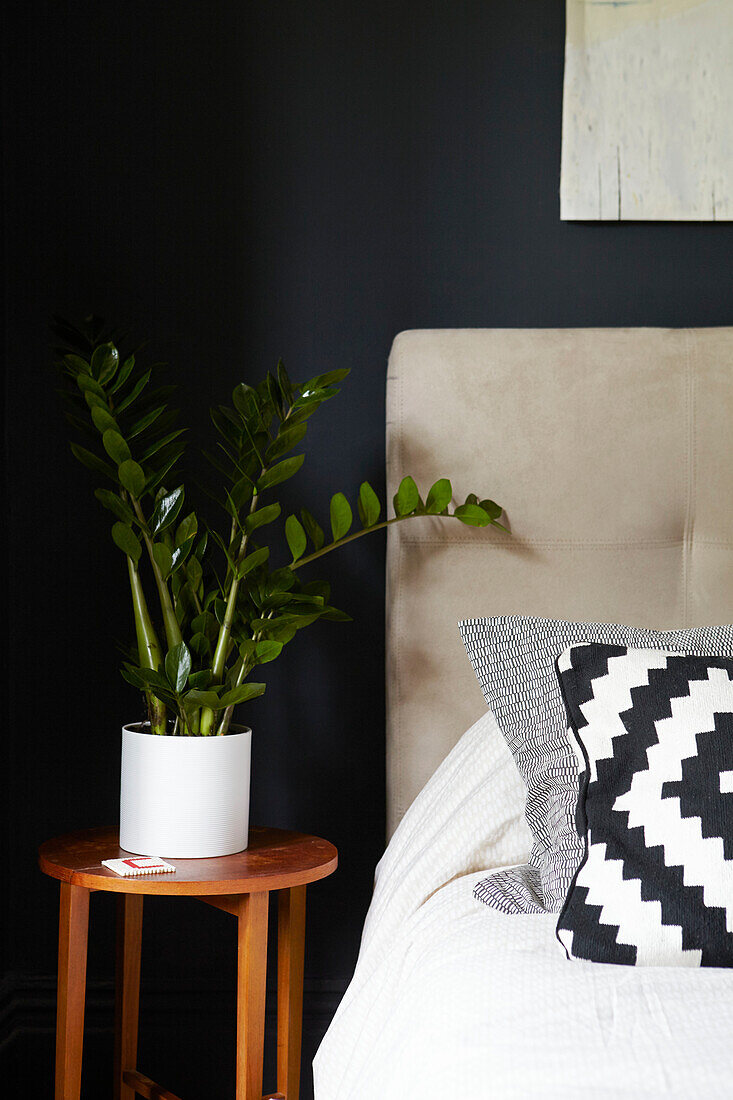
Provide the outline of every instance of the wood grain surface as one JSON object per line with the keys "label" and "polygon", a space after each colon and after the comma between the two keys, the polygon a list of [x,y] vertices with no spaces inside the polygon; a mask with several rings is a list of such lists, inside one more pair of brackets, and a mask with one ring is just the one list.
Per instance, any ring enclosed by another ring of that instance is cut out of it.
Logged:
{"label": "wood grain surface", "polygon": [[324,839],[291,831],[268,828],[250,828],[249,847],[238,854],[213,858],[174,860],[176,871],[159,876],[119,877],[100,864],[103,859],[122,858],[130,854],[119,847],[117,830],[112,828],[95,828],[65,835],[46,842],[39,848],[39,866],[44,873],[63,882],[91,890],[101,890],[131,894],[204,896],[209,895],[229,895],[276,890],[303,885],[325,878],[335,870],[338,860],[336,847]]}

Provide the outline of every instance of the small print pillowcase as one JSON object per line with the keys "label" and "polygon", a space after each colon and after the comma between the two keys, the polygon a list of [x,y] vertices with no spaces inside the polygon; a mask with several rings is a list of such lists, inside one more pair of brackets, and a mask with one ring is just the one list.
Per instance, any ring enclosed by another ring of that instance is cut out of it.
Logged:
{"label": "small print pillowcase", "polygon": [[584,855],[557,923],[557,935],[569,958],[638,966],[733,966],[733,660],[596,644],[568,648],[557,661],[558,675],[572,732],[585,764],[578,804],[578,824],[584,831]]}
{"label": "small print pillowcase", "polygon": [[527,789],[525,816],[534,839],[528,864],[492,874],[475,885],[476,898],[506,913],[559,912],[583,854],[583,844],[574,825],[579,785],[578,763],[567,733],[567,719],[556,671],[557,656],[570,645],[593,642],[641,648],[733,657],[733,629],[731,625],[680,630],[656,631],[613,624],[579,623],[520,616],[469,619],[459,623],[460,633],[487,702],[496,718]]}

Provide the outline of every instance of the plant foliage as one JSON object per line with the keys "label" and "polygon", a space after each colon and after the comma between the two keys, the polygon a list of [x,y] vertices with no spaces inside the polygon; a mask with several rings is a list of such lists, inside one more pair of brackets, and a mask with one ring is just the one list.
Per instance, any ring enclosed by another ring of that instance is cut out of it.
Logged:
{"label": "plant foliage", "polygon": [[[123,343],[92,316],[79,330],[57,317],[53,327],[68,403],[67,417],[78,438],[70,445],[74,455],[101,482],[94,495],[109,514],[111,539],[124,558],[130,587],[136,638],[135,655],[123,663],[122,676],[145,696],[150,727],[158,734],[210,735],[227,733],[235,707],[264,693],[266,684],[253,678],[258,667],[275,660],[301,630],[320,619],[346,620],[350,617],[332,605],[327,582],[302,579],[301,569],[338,547],[391,524],[422,516],[445,517],[473,527],[500,526],[501,507],[474,494],[452,510],[453,490],[447,477],[434,482],[423,501],[413,477],[404,476],[395,494],[390,517],[372,486],[363,481],[353,502],[341,491],[331,497],[326,532],[308,509],[284,517],[275,489],[298,473],[306,456],[296,450],[303,442],[311,417],[336,395],[349,370],[333,370],[298,384],[291,382],[282,362],[255,387],[241,381],[233,390],[231,402],[211,409],[216,447],[206,455],[218,475],[226,520],[223,531],[201,522],[188,499],[179,466],[185,449],[185,430],[177,426],[177,412],[170,403],[175,388],[164,381],[164,364],[141,365],[139,352],[121,353]],[[155,591],[154,612],[147,599]]]}

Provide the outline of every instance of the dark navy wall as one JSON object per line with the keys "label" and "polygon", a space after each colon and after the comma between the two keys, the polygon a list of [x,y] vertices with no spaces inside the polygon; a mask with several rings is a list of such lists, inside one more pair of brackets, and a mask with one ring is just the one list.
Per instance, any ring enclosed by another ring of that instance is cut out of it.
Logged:
{"label": "dark navy wall", "polygon": [[[8,974],[2,1003],[16,1032],[3,1049],[10,1071],[25,1083],[31,1068],[50,1079],[57,890],[34,869],[34,848],[46,835],[115,819],[120,725],[130,715],[131,693],[119,677],[115,642],[127,634],[126,581],[85,473],[71,458],[48,364],[46,322],[52,311],[78,316],[91,309],[149,338],[152,353],[175,364],[192,441],[211,437],[206,408],[283,357],[296,378],[347,365],[354,371],[341,396],[314,420],[307,466],[288,495],[322,513],[332,492],[383,481],[384,373],[391,339],[400,329],[427,326],[714,324],[732,322],[731,225],[561,224],[558,205],[564,10],[563,0],[432,0],[341,0],[157,0],[14,0],[6,7],[3,39],[5,283],[8,483],[5,636],[10,643],[2,740],[12,768],[6,787],[5,858],[11,863],[12,922],[3,940]],[[321,833],[339,844],[339,874],[310,892],[306,1045],[309,1055],[353,967],[375,863],[382,851],[384,818],[383,545],[377,536],[328,561],[336,602],[355,616],[353,625],[321,624],[305,632],[269,676],[269,693],[248,712],[255,738],[253,815],[256,820]],[[188,1097],[224,1095],[231,1082],[233,933],[227,917],[187,902],[149,905],[144,959],[146,1070]],[[105,1094],[112,908],[95,897],[90,955],[91,1021],[87,1089]]]}

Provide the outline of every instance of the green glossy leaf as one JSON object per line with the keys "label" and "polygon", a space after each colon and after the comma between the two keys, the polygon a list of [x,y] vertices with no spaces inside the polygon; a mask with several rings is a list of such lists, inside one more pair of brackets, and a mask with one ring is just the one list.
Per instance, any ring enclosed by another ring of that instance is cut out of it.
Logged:
{"label": "green glossy leaf", "polygon": [[140,690],[145,690],[145,682],[139,675],[136,669],[132,665],[124,664],[121,674],[125,680],[133,686]]}
{"label": "green glossy leaf", "polygon": [[229,495],[233,505],[237,513],[251,500],[254,490],[254,485],[251,479],[245,476],[241,478],[233,485]]}
{"label": "green glossy leaf", "polygon": [[369,483],[365,481],[360,486],[358,503],[361,522],[364,527],[370,527],[378,522],[381,512],[381,505],[377,495]]}
{"label": "green glossy leaf", "polygon": [[134,496],[139,498],[143,492],[145,487],[145,475],[141,466],[132,459],[129,459],[119,465],[117,473],[120,481],[124,488]]}
{"label": "green glossy leaf", "polygon": [[170,688],[166,679],[161,672],[153,669],[136,667],[126,664],[127,670],[133,670],[141,682],[147,687],[170,692]]}
{"label": "green glossy leaf", "polygon": [[332,606],[327,606],[324,609],[321,617],[326,620],[348,622],[353,621],[351,616],[344,612]]}
{"label": "green glossy leaf", "polygon": [[281,461],[266,471],[260,478],[257,483],[257,489],[258,493],[283,482],[293,476],[300,468],[304,461],[305,455],[298,455]]}
{"label": "green glossy leaf", "polygon": [[290,515],[287,519],[285,525],[285,533],[287,542],[292,555],[292,561],[295,562],[304,554],[307,544],[306,532],[300,522],[294,515]]}
{"label": "green glossy leaf", "polygon": [[492,520],[497,520],[501,515],[503,511],[502,507],[495,502],[489,499],[480,501],[480,507],[484,509]]}
{"label": "green glossy leaf", "polygon": [[205,633],[209,640],[214,640],[218,632],[218,624],[214,615],[208,611],[204,611],[193,619],[191,626],[193,631]]}
{"label": "green glossy leaf", "polygon": [[161,405],[151,410],[135,421],[127,433],[128,440],[134,438],[148,428],[166,409],[166,405]]}
{"label": "green glossy leaf", "polygon": [[191,512],[180,522],[176,531],[174,540],[177,547],[182,545],[186,541],[197,533],[198,527],[197,518],[195,513]]}
{"label": "green glossy leaf", "polygon": [[429,491],[426,502],[426,509],[429,514],[439,514],[445,510],[450,504],[452,497],[452,486],[449,479],[443,478],[435,482]]}
{"label": "green glossy leaf", "polygon": [[288,591],[296,584],[296,574],[288,567],[283,567],[270,573],[267,579],[268,588],[268,592],[281,591]]}
{"label": "green glossy leaf", "polygon": [[184,498],[184,486],[180,486],[170,493],[165,495],[156,504],[150,522],[151,534],[156,535],[162,531],[174,521],[183,504]]}
{"label": "green glossy leaf", "polygon": [[195,536],[192,536],[174,549],[172,556],[172,572],[174,572],[182,566],[186,561],[193,547],[194,540]]}
{"label": "green glossy leaf", "polygon": [[285,422],[289,428],[303,422],[316,412],[322,402],[320,398],[311,398],[302,402],[299,400],[292,408],[288,414]]}
{"label": "green glossy leaf", "polygon": [[152,475],[147,483],[146,488],[151,491],[162,483],[170,471],[178,461],[185,450],[185,444],[173,449],[165,459],[162,467]]}
{"label": "green glossy leaf", "polygon": [[[210,655],[212,650],[211,643],[204,633],[197,632],[192,635],[189,643],[190,649],[201,659],[205,659]],[[189,681],[193,687],[204,687],[208,685],[208,680],[203,684],[194,681],[194,675],[198,676],[199,674],[190,675]]]}
{"label": "green glossy leaf", "polygon": [[270,639],[257,642],[255,648],[255,653],[257,664],[263,664],[268,663],[276,659],[280,655],[284,643]]}
{"label": "green glossy leaf", "polygon": [[311,581],[304,585],[302,589],[303,592],[310,595],[319,596],[326,604],[330,598],[330,585],[324,581]]}
{"label": "green glossy leaf", "polygon": [[282,360],[279,360],[277,367],[277,380],[284,403],[288,406],[292,404],[294,399],[293,388]]}
{"label": "green glossy leaf", "polygon": [[164,542],[156,542],[153,546],[153,557],[164,579],[170,575],[172,568],[172,554],[170,549]]}
{"label": "green glossy leaf", "polygon": [[129,557],[136,562],[138,561],[142,552],[142,547],[140,542],[136,535],[130,526],[122,522],[117,521],[112,528],[112,538],[116,545]]}
{"label": "green glossy leaf", "polygon": [[242,684],[232,689],[221,697],[220,702],[221,707],[224,708],[248,701],[264,694],[266,688],[266,684],[250,682]]}
{"label": "green glossy leaf", "polygon": [[258,414],[258,400],[257,391],[252,387],[245,383],[241,383],[233,389],[232,400],[235,408],[246,421]]}
{"label": "green glossy leaf", "polygon": [[[291,592],[286,594],[287,599],[291,602],[292,605],[299,604],[322,608],[325,603],[323,596],[301,592]],[[293,610],[298,611],[297,607],[293,607]]]}
{"label": "green glossy leaf", "polygon": [[242,438],[242,426],[234,412],[224,405],[210,408],[210,417],[216,429],[231,446],[235,452],[239,449]]}
{"label": "green glossy leaf", "polygon": [[108,454],[118,466],[131,458],[131,454],[128,444],[119,432],[110,428],[103,432],[102,441],[105,449]]}
{"label": "green glossy leaf", "polygon": [[269,371],[266,377],[267,388],[270,400],[272,406],[280,418],[284,419],[284,412],[282,396],[278,383],[274,376]]}
{"label": "green glossy leaf", "polygon": [[269,547],[263,547],[254,551],[245,557],[238,565],[236,570],[236,574],[239,580],[264,563],[269,557]]}
{"label": "green glossy leaf", "polygon": [[198,594],[200,590],[203,577],[203,571],[200,562],[196,556],[194,550],[194,554],[190,555],[186,563],[186,575],[193,591]]}
{"label": "green glossy leaf", "polygon": [[110,478],[114,481],[117,480],[114,468],[94,454],[85,448],[75,443],[71,443],[70,446],[72,452],[77,459],[79,461],[88,468],[94,471]]}
{"label": "green glossy leaf", "polygon": [[122,387],[129,376],[135,364],[135,355],[130,355],[124,362],[118,372],[116,380],[109,390],[110,395],[114,395]]}
{"label": "green glossy leaf", "polygon": [[419,493],[413,478],[408,475],[403,478],[393,501],[395,513],[398,517],[403,517],[411,514],[418,506],[420,502]]}
{"label": "green glossy leaf", "polygon": [[155,698],[160,699],[168,705],[175,706],[175,698],[170,690],[164,677],[155,671],[148,669],[137,669],[127,663],[122,671],[123,678],[140,690],[151,693]]}
{"label": "green glossy leaf", "polygon": [[203,560],[206,550],[208,542],[208,534],[205,530],[196,545],[194,552],[196,556],[200,561]]}
{"label": "green glossy leaf", "polygon": [[330,504],[330,520],[334,543],[344,537],[348,532],[351,526],[353,518],[352,510],[347,499],[343,493],[336,493],[332,498]]}
{"label": "green glossy leaf", "polygon": [[90,390],[89,390],[84,393],[85,402],[90,409],[97,407],[101,407],[107,409],[108,405],[106,399],[102,397]]}
{"label": "green glossy leaf", "polygon": [[119,426],[106,405],[92,407],[91,412],[91,417],[94,424],[98,431],[102,434],[109,429],[119,435]]}
{"label": "green glossy leaf", "polygon": [[191,657],[190,652],[184,641],[169,649],[165,659],[165,671],[169,683],[176,693],[182,692],[186,685],[191,668]]}
{"label": "green glossy leaf", "polygon": [[135,520],[134,514],[131,508],[115,493],[109,490],[103,489],[97,489],[94,494],[103,506],[111,511],[124,523],[131,526]]}
{"label": "green glossy leaf", "polygon": [[194,689],[187,692],[183,698],[184,705],[187,710],[202,707],[207,707],[215,711],[223,708],[218,695],[215,691],[207,691]]}
{"label": "green glossy leaf", "polygon": [[134,402],[149,382],[151,375],[151,370],[148,370],[139,378],[130,392],[119,404],[116,408],[116,412],[118,416]]}
{"label": "green glossy leaf", "polygon": [[157,453],[174,440],[188,430],[186,429],[177,429],[159,440],[155,440],[143,453],[141,457],[142,461],[146,462]]}
{"label": "green glossy leaf", "polygon": [[228,566],[234,571],[235,567],[235,564],[228,546],[217,532],[212,530],[211,535],[224,554],[226,558]]}
{"label": "green glossy leaf", "polygon": [[251,628],[268,640],[275,640],[280,641],[283,645],[286,644],[294,638],[296,633],[296,627],[288,621],[284,621],[280,619],[266,619],[264,620],[252,620],[251,624]]}
{"label": "green glossy leaf", "polygon": [[250,534],[255,530],[274,521],[280,516],[281,508],[277,502],[252,512],[246,519],[244,527],[246,533]]}
{"label": "green glossy leaf", "polygon": [[90,375],[91,369],[89,362],[78,355],[71,353],[63,355],[64,360],[71,369],[81,372],[84,375]]}
{"label": "green glossy leaf", "polygon": [[[265,597],[261,604],[262,610],[275,610],[280,609],[289,604],[291,596],[286,592],[273,592]],[[258,607],[261,606],[258,602]]]}
{"label": "green glossy leaf", "polygon": [[325,540],[324,532],[313,516],[307,509],[303,508],[300,513],[302,523],[307,535],[313,544],[315,550],[319,550],[323,547]]}
{"label": "green glossy leaf", "polygon": [[464,524],[475,527],[484,527],[490,524],[490,519],[486,512],[478,505],[469,503],[462,505],[455,509],[454,515]]}
{"label": "green glossy leaf", "polygon": [[97,380],[86,374],[80,374],[76,380],[78,388],[85,394],[90,393],[94,394],[103,400],[105,407],[107,407],[107,401],[105,392]]}
{"label": "green glossy leaf", "polygon": [[119,354],[117,348],[111,343],[106,343],[95,348],[91,358],[91,371],[93,376],[98,379],[102,385],[113,377],[117,369],[119,362]]}
{"label": "green glossy leaf", "polygon": [[272,620],[267,620],[272,625],[279,627],[284,626],[296,629],[301,629],[317,620],[322,614],[324,609],[320,607],[316,609],[310,608],[298,608],[297,605],[292,605],[289,609]]}
{"label": "green glossy leaf", "polygon": [[291,426],[280,431],[277,437],[267,450],[266,455],[267,463],[271,462],[285,454],[293,448],[302,440],[306,433],[307,429],[307,425],[303,423]]}
{"label": "green glossy leaf", "polygon": [[348,369],[340,369],[324,373],[312,379],[303,385],[302,389],[304,393],[323,390],[340,382],[346,378],[351,371]]}
{"label": "green glossy leaf", "polygon": [[[188,683],[191,688],[204,690],[209,686],[212,676],[212,671],[210,667],[190,674]],[[210,645],[205,636],[200,634],[193,636],[198,639],[202,639],[206,646],[210,650]],[[191,639],[191,644],[190,648],[194,648],[193,643],[193,639]]]}

